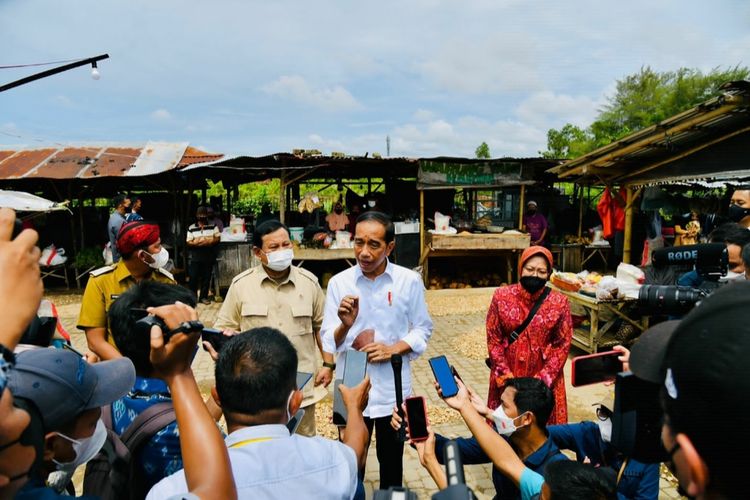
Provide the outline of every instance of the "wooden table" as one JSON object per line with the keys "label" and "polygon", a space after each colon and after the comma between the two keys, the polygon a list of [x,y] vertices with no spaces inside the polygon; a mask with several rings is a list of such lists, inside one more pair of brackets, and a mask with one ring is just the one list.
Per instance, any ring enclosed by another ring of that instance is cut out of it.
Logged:
{"label": "wooden table", "polygon": [[518,256],[522,250],[530,246],[530,236],[526,234],[480,233],[464,233],[454,234],[438,234],[426,233],[426,242],[419,262],[424,268],[424,277],[425,283],[429,283],[428,274],[428,257],[461,257],[500,254],[506,258],[507,283],[511,283],[514,269],[513,260],[514,255]]}
{"label": "wooden table", "polygon": [[608,258],[611,247],[607,245],[586,245],[583,250],[583,258],[581,262],[581,270],[585,269],[584,265],[596,256],[600,257],[604,264],[604,269],[606,270],[608,266]]}
{"label": "wooden table", "polygon": [[[567,296],[570,302],[583,307],[589,318],[590,323],[589,327],[579,326],[574,329],[572,344],[589,353],[595,353],[609,331],[619,318],[643,332],[648,326],[648,316],[632,317],[632,312],[637,302],[637,299],[622,299],[603,301],[575,292],[566,291],[547,283],[552,289]],[[600,314],[606,310],[614,314],[613,318],[600,324]]]}
{"label": "wooden table", "polygon": [[302,266],[305,261],[319,261],[344,260],[350,267],[354,265],[355,261],[354,252],[353,248],[330,249],[322,248],[294,248],[294,259],[297,263],[298,266]]}

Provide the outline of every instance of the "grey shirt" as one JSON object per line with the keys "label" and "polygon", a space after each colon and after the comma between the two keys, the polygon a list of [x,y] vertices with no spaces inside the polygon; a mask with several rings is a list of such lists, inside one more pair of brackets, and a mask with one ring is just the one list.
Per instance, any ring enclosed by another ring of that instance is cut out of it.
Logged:
{"label": "grey shirt", "polygon": [[125,217],[115,210],[111,215],[108,221],[108,229],[107,227],[109,241],[111,245],[112,254],[114,263],[117,263],[121,258],[116,246],[117,236],[121,227],[125,221]]}

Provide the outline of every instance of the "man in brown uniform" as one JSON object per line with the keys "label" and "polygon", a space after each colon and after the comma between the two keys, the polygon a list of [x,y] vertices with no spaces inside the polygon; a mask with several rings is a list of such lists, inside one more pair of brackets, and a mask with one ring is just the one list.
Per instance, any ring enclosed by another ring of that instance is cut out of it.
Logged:
{"label": "man in brown uniform", "polygon": [[159,225],[144,221],[136,221],[123,224],[119,232],[116,244],[122,259],[115,264],[97,269],[91,272],[84,293],[77,327],[85,332],[89,349],[99,356],[103,361],[121,357],[112,337],[107,322],[107,314],[112,303],[124,292],[136,283],[145,279],[149,279],[172,284],[176,283],[172,275],[162,268],[167,262],[169,257],[167,250],[161,246]]}
{"label": "man in brown uniform", "polygon": [[[258,327],[270,327],[278,329],[288,337],[297,351],[299,371],[315,374],[314,383],[306,385],[303,391],[304,398],[301,406],[305,411],[305,415],[297,431],[300,435],[315,436],[315,403],[325,397],[335,367],[332,354],[323,352],[319,332],[322,323],[325,297],[315,275],[304,269],[292,265],[293,249],[287,227],[277,220],[269,220],[259,225],[253,233],[253,252],[262,264],[237,275],[233,280],[213,327],[224,330],[243,331]],[[320,362],[321,355],[324,362],[322,368]]]}

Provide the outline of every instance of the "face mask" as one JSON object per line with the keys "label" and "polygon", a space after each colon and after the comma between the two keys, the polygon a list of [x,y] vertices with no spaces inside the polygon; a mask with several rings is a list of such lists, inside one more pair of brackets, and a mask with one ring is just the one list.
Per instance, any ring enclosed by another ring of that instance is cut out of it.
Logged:
{"label": "face mask", "polygon": [[514,421],[523,415],[513,418],[507,416],[503,410],[502,406],[498,406],[491,416],[496,426],[498,433],[504,436],[509,436],[520,428],[515,425]]}
{"label": "face mask", "polygon": [[604,420],[597,420],[597,424],[599,428],[602,440],[608,443],[611,442],[612,428],[612,419],[608,418]]}
{"label": "face mask", "polygon": [[150,267],[155,269],[162,268],[166,265],[169,259],[169,254],[167,250],[163,246],[160,251],[156,254],[152,254],[145,252],[152,257],[153,262],[146,264]]}
{"label": "face mask", "polygon": [[336,208],[334,209],[335,213],[340,214],[344,211],[343,210],[342,208]]}
{"label": "face mask", "polygon": [[377,201],[371,200],[366,203],[369,205],[367,206],[371,208],[375,207]]}
{"label": "face mask", "polygon": [[535,214],[537,210],[535,209],[528,209],[527,212],[529,215],[535,215]]}
{"label": "face mask", "polygon": [[725,276],[720,277],[718,281],[722,283],[730,282],[736,280],[740,280],[745,279],[745,277],[744,273],[739,273],[729,270]]}
{"label": "face mask", "polygon": [[105,443],[107,436],[106,427],[101,419],[97,421],[96,428],[92,436],[76,440],[58,432],[58,435],[71,442],[76,455],[73,461],[69,462],[59,462],[53,459],[53,462],[58,466],[58,470],[75,470],[77,467],[86,463],[96,455]]}
{"label": "face mask", "polygon": [[533,294],[537,292],[543,288],[547,282],[546,279],[534,276],[525,276],[520,278],[520,284],[525,290],[531,294]]}
{"label": "face mask", "polygon": [[728,218],[732,221],[736,222],[740,222],[744,218],[750,214],[750,209],[741,207],[741,206],[735,204],[731,204],[729,208],[728,213]]}
{"label": "face mask", "polygon": [[270,269],[278,272],[283,271],[290,267],[294,256],[293,249],[284,249],[268,253],[264,252],[267,257],[268,263],[265,265]]}

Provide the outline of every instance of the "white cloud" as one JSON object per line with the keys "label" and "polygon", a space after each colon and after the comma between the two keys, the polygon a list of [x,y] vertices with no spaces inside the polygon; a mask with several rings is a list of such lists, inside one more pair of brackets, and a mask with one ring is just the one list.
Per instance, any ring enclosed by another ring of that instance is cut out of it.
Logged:
{"label": "white cloud", "polygon": [[326,111],[346,111],[358,109],[362,107],[349,91],[339,85],[328,88],[315,89],[311,87],[305,79],[297,74],[290,76],[282,76],[275,81],[263,86],[262,90],[268,94],[287,99]]}
{"label": "white cloud", "polygon": [[429,110],[423,109],[419,109],[414,112],[413,117],[414,121],[422,122],[434,120],[436,118],[436,114]]}
{"label": "white cloud", "polygon": [[152,112],[150,115],[151,118],[158,121],[166,121],[172,119],[171,113],[167,110],[163,108],[159,108]]}
{"label": "white cloud", "polygon": [[533,94],[519,104],[514,111],[515,115],[522,121],[539,128],[556,128],[568,122],[585,128],[592,123],[603,103],[603,99],[595,100],[588,96],[572,96],[565,94],[559,94],[549,91],[541,91]]}
{"label": "white cloud", "polygon": [[521,33],[509,31],[494,34],[482,39],[463,38],[449,40],[435,53],[425,61],[417,65],[426,77],[447,90],[472,94],[496,94],[504,92],[519,91],[540,88],[541,80],[538,70],[541,65],[536,40],[528,33]]}
{"label": "white cloud", "polygon": [[75,104],[73,100],[67,96],[63,95],[58,95],[53,98],[53,102],[63,107],[70,108],[76,107],[75,106]]}

